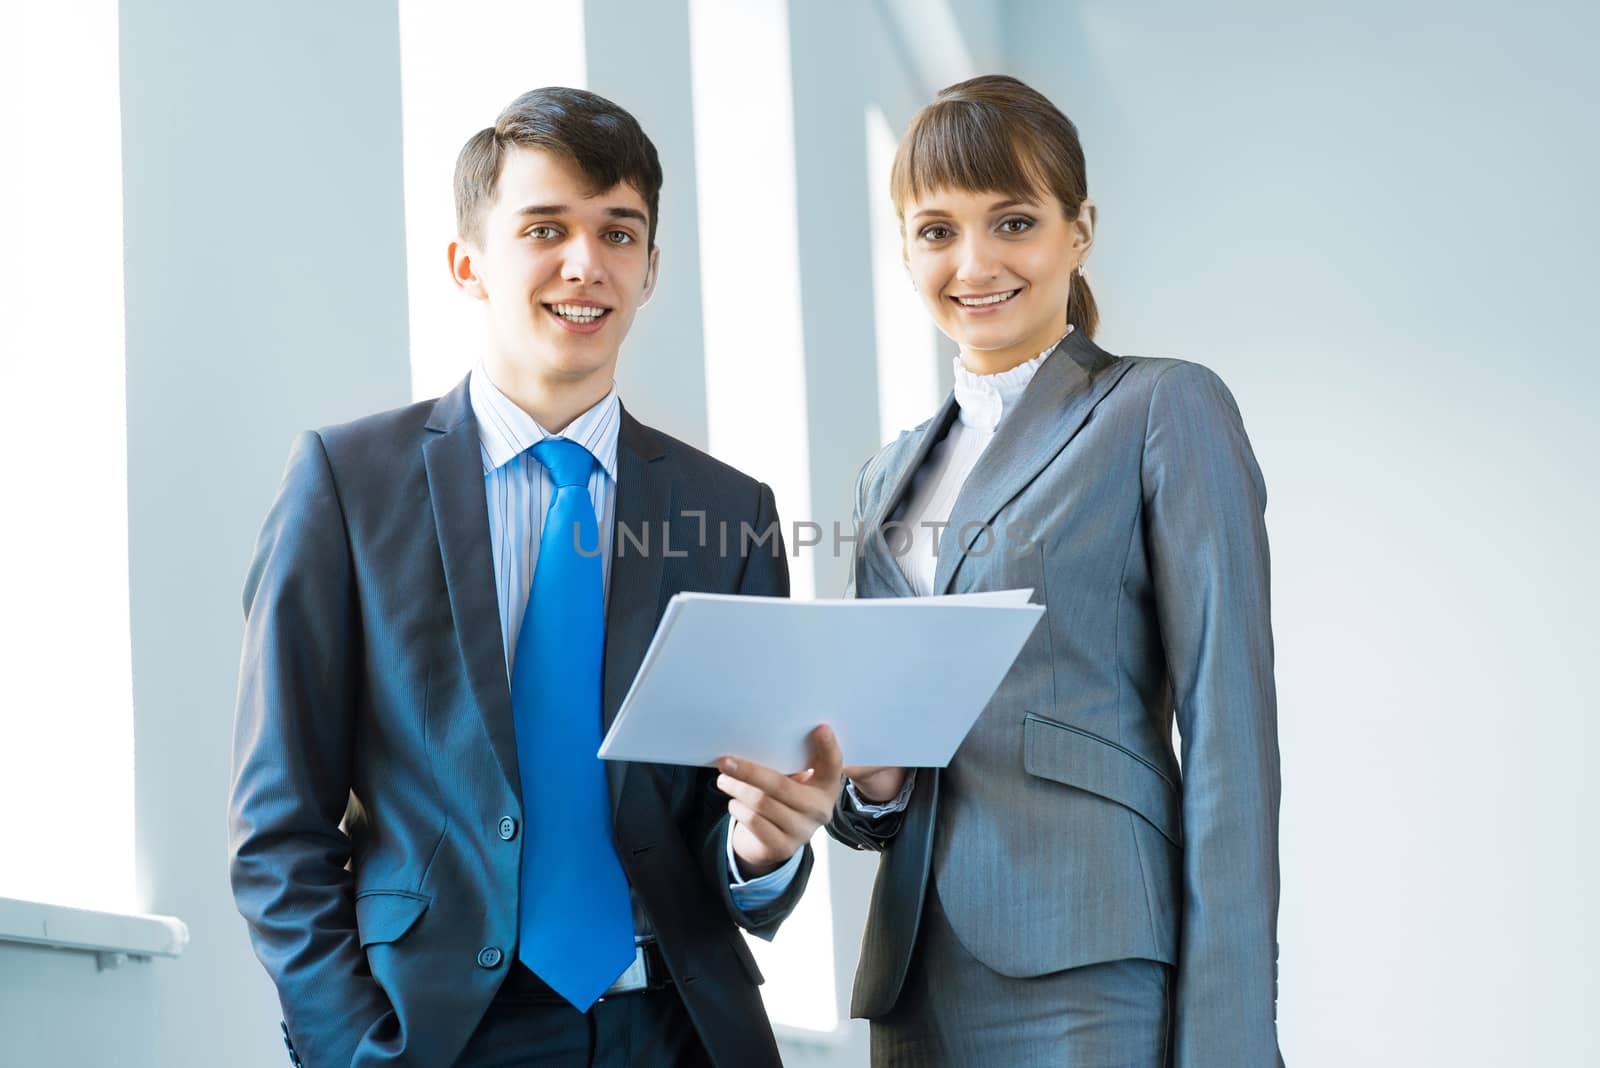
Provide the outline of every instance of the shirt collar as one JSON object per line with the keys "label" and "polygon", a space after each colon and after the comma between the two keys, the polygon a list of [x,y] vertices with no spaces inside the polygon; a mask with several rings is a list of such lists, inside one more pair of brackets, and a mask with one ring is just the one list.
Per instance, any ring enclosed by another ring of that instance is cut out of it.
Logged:
{"label": "shirt collar", "polygon": [[470,374],[469,398],[479,428],[481,452],[485,475],[503,466],[546,437],[561,437],[583,446],[594,456],[614,484],[617,476],[617,456],[621,413],[619,397],[614,383],[605,398],[577,417],[558,435],[547,431],[496,386],[480,363]]}
{"label": "shirt collar", "polygon": [[1039,367],[1073,329],[1069,324],[1067,333],[1048,348],[1026,362],[1002,372],[991,374],[977,374],[967,369],[959,356],[954,358],[954,391],[962,425],[978,429],[993,430],[998,426],[1006,411],[1014,407]]}

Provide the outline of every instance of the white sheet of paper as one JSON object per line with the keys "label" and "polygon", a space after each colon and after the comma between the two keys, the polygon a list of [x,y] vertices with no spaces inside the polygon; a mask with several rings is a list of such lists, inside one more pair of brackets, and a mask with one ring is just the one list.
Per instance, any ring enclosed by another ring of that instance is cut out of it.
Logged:
{"label": "white sheet of paper", "polygon": [[707,766],[723,755],[741,756],[792,774],[807,765],[806,737],[820,722],[832,725],[848,765],[946,766],[1013,663],[1045,609],[1029,603],[1031,589],[930,597],[807,601],[681,592],[670,601],[640,668],[598,753],[604,759]]}

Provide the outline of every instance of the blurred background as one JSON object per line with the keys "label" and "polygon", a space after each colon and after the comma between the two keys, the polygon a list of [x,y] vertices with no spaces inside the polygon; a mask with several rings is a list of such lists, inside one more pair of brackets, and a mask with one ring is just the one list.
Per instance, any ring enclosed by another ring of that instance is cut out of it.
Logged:
{"label": "blurred background", "polygon": [[[444,392],[477,361],[478,311],[449,284],[450,176],[458,146],[519,92],[545,83],[589,87],[633,110],[662,153],[662,284],[624,347],[618,386],[632,412],[772,483],[786,520],[847,521],[855,472],[880,443],[927,417],[949,387],[951,347],[929,327],[903,274],[886,176],[898,133],[940,87],[980,72],[1012,72],[1044,91],[1079,125],[1101,221],[1089,275],[1104,313],[1100,343],[1114,353],[1195,359],[1219,371],[1237,396],[1269,486],[1283,775],[1280,1033],[1291,1065],[1507,1066],[1600,1064],[1595,920],[1596,552],[1600,374],[1592,315],[1600,166],[1599,8],[1579,3],[1145,3],[946,0],[615,0],[226,4],[179,0],[72,0],[0,8],[0,390],[8,406],[0,551],[0,1064],[260,1068],[284,1064],[275,994],[253,957],[227,887],[225,809],[244,568],[295,432]],[[762,958],[769,1006],[793,1065],[866,1065],[865,1027],[846,1008],[875,861],[819,843],[819,864],[803,908]],[[123,959],[140,941],[86,938],[103,952],[44,948],[51,934],[95,918],[63,907],[181,918],[190,938],[181,955]],[[846,565],[825,545],[794,560],[796,596],[838,596]]]}

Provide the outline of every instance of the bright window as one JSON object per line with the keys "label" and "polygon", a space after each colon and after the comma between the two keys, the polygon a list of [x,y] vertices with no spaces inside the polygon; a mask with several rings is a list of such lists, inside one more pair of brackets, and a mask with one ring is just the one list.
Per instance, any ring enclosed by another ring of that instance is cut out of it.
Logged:
{"label": "bright window", "polygon": [[112,911],[134,911],[133,741],[128,559],[118,7],[115,0],[82,0],[68,5],[22,4],[0,8],[0,142],[6,145],[8,165],[0,169],[0,229],[10,253],[0,263],[0,394],[8,399],[3,483],[8,515],[0,528],[0,582],[5,606],[0,631],[0,674],[5,686],[0,736],[0,895]]}
{"label": "bright window", "polygon": [[[750,0],[734,5],[711,0],[690,0],[691,46],[710,448],[720,458],[771,483],[787,522],[810,516],[810,484],[787,4],[780,0]],[[762,992],[774,1023],[828,1033],[838,1027],[827,838],[817,835],[817,862],[807,894],[772,944],[751,940],[767,980]],[[809,551],[790,563],[795,597],[814,596],[813,566]]]}
{"label": "bright window", "polygon": [[403,151],[412,395],[417,400],[441,395],[455,385],[480,358],[484,342],[483,305],[459,292],[450,279],[446,247],[455,237],[453,174],[458,151],[472,134],[493,123],[502,108],[527,90],[549,85],[585,88],[586,78],[583,0],[477,0],[469,7],[426,0],[400,0],[400,23],[403,123]]}
{"label": "bright window", "polygon": [[868,152],[868,201],[871,218],[880,437],[886,443],[931,416],[941,400],[937,370],[937,332],[916,293],[903,260],[901,229],[889,192],[889,180],[898,139],[881,110],[870,106],[865,114]]}

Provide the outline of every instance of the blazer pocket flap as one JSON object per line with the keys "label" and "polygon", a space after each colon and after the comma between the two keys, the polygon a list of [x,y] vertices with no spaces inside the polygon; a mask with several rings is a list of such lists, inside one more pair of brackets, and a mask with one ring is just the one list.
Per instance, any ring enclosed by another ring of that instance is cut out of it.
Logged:
{"label": "blazer pocket flap", "polygon": [[1173,784],[1153,766],[1131,752],[1096,734],[1029,713],[1024,723],[1024,768],[1029,774],[1081,789],[1113,801],[1137,813],[1176,845],[1182,845],[1178,794]]}
{"label": "blazer pocket flap", "polygon": [[403,891],[379,891],[365,891],[356,898],[356,915],[359,941],[362,946],[396,941],[410,930],[430,905],[431,899],[425,896]]}

